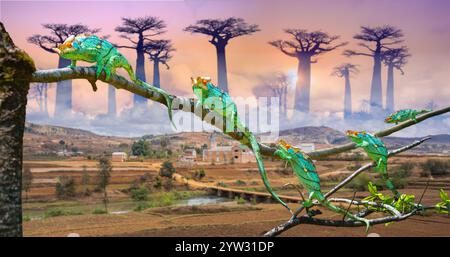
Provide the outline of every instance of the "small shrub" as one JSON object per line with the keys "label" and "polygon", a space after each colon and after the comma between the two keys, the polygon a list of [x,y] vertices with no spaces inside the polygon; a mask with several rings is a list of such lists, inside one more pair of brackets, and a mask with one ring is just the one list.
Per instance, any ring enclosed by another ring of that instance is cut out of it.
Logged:
{"label": "small shrub", "polygon": [[238,205],[239,204],[245,204],[246,202],[246,200],[244,198],[240,197],[235,197],[235,199]]}
{"label": "small shrub", "polygon": [[144,202],[139,202],[137,206],[134,209],[134,211],[142,211],[151,207],[150,206],[148,203]]}
{"label": "small shrub", "polygon": [[59,209],[52,209],[54,210],[49,210],[44,213],[44,218],[55,217],[60,216],[64,216],[65,214],[63,210]]}
{"label": "small shrub", "polygon": [[65,199],[76,196],[75,182],[74,178],[69,176],[60,176],[59,178],[58,176],[58,181],[55,186],[55,190],[56,196],[59,199]]}
{"label": "small shrub", "polygon": [[229,186],[225,183],[221,181],[217,183],[217,186],[223,187],[227,187]]}
{"label": "small shrub", "polygon": [[437,159],[428,159],[423,165],[422,163],[422,168],[426,171],[428,171],[431,175],[436,176],[441,176],[446,175],[450,173],[450,162],[448,161],[441,160]]}
{"label": "small shrub", "polygon": [[367,184],[369,183],[370,179],[367,174],[363,173],[361,173],[349,183],[348,183],[346,187],[353,189],[357,191],[366,191],[367,189]]}
{"label": "small shrub", "polygon": [[162,181],[160,176],[156,176],[155,179],[154,184],[153,182],[153,187],[158,189],[162,187]]}
{"label": "small shrub", "polygon": [[241,186],[245,186],[246,184],[246,182],[241,180],[236,180],[235,183],[236,185]]}
{"label": "small shrub", "polygon": [[201,180],[206,175],[204,169],[198,169],[200,170],[196,170],[194,174],[194,179],[199,180]]}
{"label": "small shrub", "polygon": [[107,213],[105,209],[101,208],[95,208],[92,212],[92,214],[105,214]]}
{"label": "small shrub", "polygon": [[149,190],[145,187],[139,187],[141,188],[133,189],[131,191],[131,197],[133,201],[137,202],[141,202],[146,201],[148,200]]}
{"label": "small shrub", "polygon": [[171,178],[173,174],[174,173],[176,172],[175,168],[174,168],[172,163],[168,161],[165,161],[162,165],[159,172],[159,175],[165,177]]}

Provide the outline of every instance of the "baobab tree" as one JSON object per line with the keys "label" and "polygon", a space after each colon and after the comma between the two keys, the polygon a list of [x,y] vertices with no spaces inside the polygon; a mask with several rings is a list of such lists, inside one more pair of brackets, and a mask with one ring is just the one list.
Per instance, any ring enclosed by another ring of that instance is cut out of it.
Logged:
{"label": "baobab tree", "polygon": [[248,24],[241,18],[232,17],[225,19],[206,19],[198,20],[195,25],[191,25],[185,28],[185,31],[193,33],[198,33],[210,36],[209,42],[215,46],[217,55],[218,84],[218,85],[223,91],[228,92],[227,70],[225,49],[230,39],[245,35],[249,35],[255,32],[259,31],[258,25],[254,24]]}
{"label": "baobab tree", "polygon": [[295,102],[295,110],[303,112],[309,112],[310,108],[311,64],[317,62],[317,59],[313,60],[312,58],[327,52],[329,52],[348,43],[344,42],[333,45],[335,41],[339,39],[339,36],[332,36],[327,33],[320,31],[315,31],[309,32],[303,29],[286,29],[285,32],[293,39],[287,40],[278,40],[269,42],[272,46],[276,47],[285,54],[290,57],[298,58],[298,78],[296,87]]}
{"label": "baobab tree", "polygon": [[[28,38],[28,42],[38,46],[47,52],[51,53],[55,53],[51,48],[55,48],[64,42],[66,38],[72,35],[76,35],[86,33],[96,33],[100,31],[100,29],[91,29],[87,26],[80,24],[71,25],[55,23],[51,23],[47,24],[43,24],[42,27],[50,31],[48,35],[34,34]],[[66,80],[57,82],[56,93],[55,113],[54,118],[67,117],[68,114],[69,116],[72,109],[72,80]],[[58,68],[61,68],[69,66],[71,62],[70,60],[59,57],[58,62]]]}
{"label": "baobab tree", "polygon": [[168,70],[171,67],[167,64],[168,60],[172,58],[171,52],[175,51],[170,40],[153,40],[146,43],[144,47],[145,51],[149,56],[149,58],[153,63],[153,86],[160,88],[160,74],[159,65],[160,63],[165,65]]}
{"label": "baobab tree", "polygon": [[383,51],[382,55],[382,59],[384,63],[387,67],[387,82],[386,105],[386,109],[390,112],[394,111],[394,68],[399,70],[403,76],[404,72],[402,68],[407,62],[407,58],[411,56],[408,52],[408,47],[403,46],[399,48],[394,48]]}
{"label": "baobab tree", "polygon": [[35,100],[39,110],[39,113],[43,115],[43,117],[48,117],[48,92],[49,84],[47,83],[34,83],[30,88],[30,93],[29,91],[28,97]]}
{"label": "baobab tree", "polygon": [[[151,37],[165,33],[164,28],[166,28],[165,22],[157,17],[149,16],[144,17],[132,18],[122,18],[122,25],[115,28],[115,31],[122,33],[120,37],[121,37],[127,40],[131,43],[131,46],[117,45],[117,47],[132,49],[136,50],[137,57],[136,62],[136,77],[142,81],[146,81],[145,70],[145,42],[151,38]],[[134,105],[146,105],[147,99],[138,95],[134,95]],[[133,34],[137,36],[137,40],[132,38]]]}
{"label": "baobab tree", "polygon": [[[383,50],[390,46],[403,42],[402,38],[403,34],[401,30],[389,25],[378,27],[361,26],[361,32],[352,38],[362,41],[358,45],[368,50],[364,52],[360,52],[352,50],[346,50],[342,53],[348,57],[353,56],[365,56],[373,58],[374,64],[371,85],[370,98],[371,112],[374,110],[381,110],[383,105],[382,102],[382,93],[381,70],[382,54]],[[369,43],[375,44],[372,48]]]}
{"label": "baobab tree", "polygon": [[335,67],[333,70],[332,75],[337,76],[342,78],[343,77],[345,81],[345,86],[344,107],[344,117],[345,119],[349,118],[352,114],[352,105],[351,92],[350,75],[353,74],[357,74],[359,71],[356,65],[349,63],[345,63]]}
{"label": "baobab tree", "polygon": [[279,105],[280,117],[285,118],[287,117],[287,96],[289,85],[289,76],[286,74],[281,72],[278,72],[267,75],[259,77],[260,82],[251,89],[255,97],[278,97],[279,101]]}

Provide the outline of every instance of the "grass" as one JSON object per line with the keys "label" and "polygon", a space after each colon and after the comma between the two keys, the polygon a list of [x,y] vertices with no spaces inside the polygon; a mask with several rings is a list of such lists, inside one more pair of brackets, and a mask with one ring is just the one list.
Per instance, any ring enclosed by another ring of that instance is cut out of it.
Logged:
{"label": "grass", "polygon": [[83,213],[84,212],[67,211],[68,210],[56,209],[52,209],[45,212],[43,218],[47,218],[61,216],[82,215]]}
{"label": "grass", "polygon": [[168,192],[161,192],[150,194],[148,201],[139,202],[134,209],[136,211],[141,211],[150,208],[163,207],[172,205],[176,204],[177,201],[186,199],[199,196],[203,196],[207,193],[203,191],[170,191]]}

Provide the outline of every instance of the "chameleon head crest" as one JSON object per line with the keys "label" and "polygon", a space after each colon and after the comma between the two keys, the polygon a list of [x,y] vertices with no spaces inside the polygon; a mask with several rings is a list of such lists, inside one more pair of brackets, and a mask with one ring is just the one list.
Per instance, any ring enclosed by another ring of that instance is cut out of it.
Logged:
{"label": "chameleon head crest", "polygon": [[192,87],[196,87],[201,88],[207,90],[207,84],[211,82],[211,78],[209,77],[200,77],[200,76],[195,79],[191,77],[192,85]]}

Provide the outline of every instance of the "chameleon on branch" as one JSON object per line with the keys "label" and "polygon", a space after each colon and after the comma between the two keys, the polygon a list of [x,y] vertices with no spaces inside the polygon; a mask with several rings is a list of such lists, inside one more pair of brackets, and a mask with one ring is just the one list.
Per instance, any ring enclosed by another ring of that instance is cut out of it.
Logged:
{"label": "chameleon on branch", "polygon": [[241,143],[250,145],[255,156],[261,177],[266,188],[273,198],[274,198],[292,213],[292,211],[285,202],[280,199],[270,186],[264,166],[258,143],[254,135],[240,121],[238,117],[236,104],[235,104],[227,93],[222,91],[211,83],[211,79],[208,77],[199,77],[196,79],[191,78],[192,82],[192,88],[194,93],[198,98],[198,100],[196,108],[206,108],[216,113],[223,118],[223,121],[226,125],[226,131],[241,131],[244,135]]}
{"label": "chameleon on branch", "polygon": [[[172,116],[172,100],[168,93],[161,89],[146,83],[136,78],[132,68],[128,61],[111,43],[104,39],[101,39],[94,35],[88,35],[82,34],[76,36],[72,35],[67,38],[64,43],[53,49],[60,57],[71,60],[70,68],[75,68],[77,61],[84,61],[90,63],[96,63],[96,79],[100,76],[101,72],[105,70],[105,79],[109,80],[111,74],[115,74],[116,68],[122,68],[126,70],[133,82],[139,85],[161,94],[165,99],[167,104],[169,117],[173,125]],[[94,92],[96,89],[94,86]]]}
{"label": "chameleon on branch", "polygon": [[393,192],[396,199],[400,196],[399,192],[395,188],[387,173],[387,167],[388,151],[384,143],[377,137],[371,134],[364,131],[359,132],[350,130],[348,130],[346,134],[356,145],[357,147],[361,147],[376,164],[375,170],[381,174],[382,178],[386,184],[387,188]]}
{"label": "chameleon on branch", "polygon": [[423,110],[404,109],[396,112],[387,117],[385,120],[386,123],[393,123],[397,124],[401,122],[403,122],[410,119],[416,122],[417,122],[416,117],[418,115],[430,112],[432,111],[430,110],[425,109]]}
{"label": "chameleon on branch", "polygon": [[274,156],[278,156],[282,159],[287,161],[291,166],[300,183],[304,186],[308,193],[308,197],[304,200],[303,205],[307,209],[313,206],[313,200],[317,200],[323,206],[334,212],[341,214],[354,220],[360,221],[366,224],[366,228],[368,229],[370,223],[365,218],[358,217],[347,211],[334,205],[327,200],[321,192],[320,180],[315,166],[310,157],[300,149],[289,144],[282,140],[280,140],[277,146],[277,150],[274,152]]}

